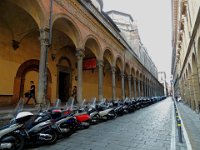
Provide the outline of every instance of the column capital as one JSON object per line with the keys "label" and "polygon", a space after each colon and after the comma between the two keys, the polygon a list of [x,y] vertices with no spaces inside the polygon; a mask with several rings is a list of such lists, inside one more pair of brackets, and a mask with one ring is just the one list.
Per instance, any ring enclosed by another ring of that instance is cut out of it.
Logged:
{"label": "column capital", "polygon": [[79,58],[83,58],[85,56],[84,53],[84,49],[76,49],[76,56]]}
{"label": "column capital", "polygon": [[41,43],[46,45],[47,47],[49,44],[49,30],[50,32],[49,28],[40,28],[39,31],[40,31],[40,35],[39,39]]}
{"label": "column capital", "polygon": [[99,67],[103,67],[104,65],[104,61],[102,60],[98,60],[97,63],[98,68]]}
{"label": "column capital", "polygon": [[121,77],[125,77],[125,76],[124,72],[122,72],[120,73]]}
{"label": "column capital", "polygon": [[132,76],[130,75],[128,75],[128,80],[131,80]]}
{"label": "column capital", "polygon": [[114,66],[111,67],[111,72],[114,73],[116,72],[116,67]]}

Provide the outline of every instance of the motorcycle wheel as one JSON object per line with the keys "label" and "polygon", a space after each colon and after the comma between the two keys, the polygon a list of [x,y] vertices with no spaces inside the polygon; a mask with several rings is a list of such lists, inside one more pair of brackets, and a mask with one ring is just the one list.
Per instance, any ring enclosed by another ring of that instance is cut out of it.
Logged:
{"label": "motorcycle wheel", "polygon": [[80,125],[81,129],[86,129],[90,127],[90,120],[87,121],[81,122],[80,121]]}
{"label": "motorcycle wheel", "polygon": [[24,139],[21,135],[17,134],[11,134],[2,138],[3,139],[8,137],[8,136],[12,139],[14,140],[10,143],[12,143],[12,146],[10,150],[22,150],[24,146],[25,142],[24,143]]}
{"label": "motorcycle wheel", "polygon": [[67,128],[70,130],[68,132],[64,133],[61,134],[65,137],[66,137],[70,136],[76,131],[71,128]]}
{"label": "motorcycle wheel", "polygon": [[100,116],[101,115],[97,114],[91,118],[91,124],[98,124],[100,121]]}
{"label": "motorcycle wheel", "polygon": [[112,117],[108,115],[108,119],[110,120],[111,119],[116,119],[117,117],[117,115],[115,111],[114,110],[109,113],[110,114],[114,115]]}
{"label": "motorcycle wheel", "polygon": [[56,143],[56,142],[58,139],[58,134],[55,130],[51,130],[49,134],[51,134],[52,138],[51,140],[47,141],[47,144],[52,144]]}

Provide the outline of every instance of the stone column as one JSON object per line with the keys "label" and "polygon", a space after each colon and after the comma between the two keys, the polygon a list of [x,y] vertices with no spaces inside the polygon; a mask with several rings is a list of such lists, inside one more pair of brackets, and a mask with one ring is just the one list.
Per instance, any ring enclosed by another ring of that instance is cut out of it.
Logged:
{"label": "stone column", "polygon": [[137,95],[136,94],[136,78],[133,77],[134,85],[134,97],[135,99]]}
{"label": "stone column", "polygon": [[185,87],[186,95],[185,93],[186,97],[186,102],[189,106],[190,104],[189,91],[189,85],[188,78],[185,82]]}
{"label": "stone column", "polygon": [[192,109],[194,109],[193,104],[194,97],[193,96],[193,91],[192,80],[191,76],[189,76],[188,81],[189,89],[189,93],[190,105]]}
{"label": "stone column", "polygon": [[122,99],[125,99],[125,95],[124,82],[124,74],[125,73],[121,72],[121,78],[122,90],[121,88],[122,92]]}
{"label": "stone column", "polygon": [[195,105],[196,109],[196,112],[199,113],[199,105],[200,97],[200,93],[199,80],[197,72],[196,74],[193,74],[192,77],[193,82],[194,96],[196,107]]}
{"label": "stone column", "polygon": [[98,97],[100,101],[103,97],[103,67],[104,63],[103,65],[103,60],[99,60],[97,66],[98,64]]}
{"label": "stone column", "polygon": [[77,59],[77,100],[79,103],[79,105],[82,101],[82,75],[83,73],[82,69],[83,71],[82,62],[83,64],[84,50],[82,49],[77,49],[76,55]]}
{"label": "stone column", "polygon": [[141,95],[143,98],[144,94],[143,85],[143,81],[140,81],[141,89]]}
{"label": "stone column", "polygon": [[185,94],[184,87],[184,83],[185,82],[181,81],[181,97],[184,101],[185,99],[185,97],[184,92]]}
{"label": "stone column", "polygon": [[115,76],[116,68],[114,66],[111,68],[112,74],[112,100],[116,100],[116,83]]}
{"label": "stone column", "polygon": [[154,96],[152,94],[152,86],[150,86],[149,93],[150,91],[150,96]]}
{"label": "stone column", "polygon": [[144,96],[147,97],[146,90],[146,83],[144,81]]}
{"label": "stone column", "polygon": [[138,80],[138,97],[140,97],[141,96],[140,91],[140,80]]}
{"label": "stone column", "polygon": [[131,81],[131,75],[128,76],[128,80],[129,92],[129,97],[130,99],[132,97],[132,93],[131,84],[132,86]]}
{"label": "stone column", "polygon": [[39,38],[41,46],[40,54],[39,71],[38,88],[38,92],[37,103],[42,104],[46,103],[45,102],[45,81],[47,80],[46,71],[48,55],[47,55],[49,43],[49,29],[47,28],[41,28],[40,31],[40,38]]}
{"label": "stone column", "polygon": [[144,93],[144,97],[146,97],[146,83],[144,81],[143,85]]}

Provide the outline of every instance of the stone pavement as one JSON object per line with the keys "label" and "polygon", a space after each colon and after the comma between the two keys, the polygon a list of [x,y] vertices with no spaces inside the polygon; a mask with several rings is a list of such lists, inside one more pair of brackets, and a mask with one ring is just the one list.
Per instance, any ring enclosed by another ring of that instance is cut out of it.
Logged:
{"label": "stone pavement", "polygon": [[172,98],[168,98],[165,100],[157,103],[145,108],[139,110],[133,113],[125,115],[109,121],[92,126],[89,129],[85,130],[78,131],[70,137],[63,139],[59,140],[55,145],[42,146],[31,150],[176,150],[187,150],[184,139],[182,144],[177,142],[177,131],[175,131],[176,137],[174,140],[175,148],[171,149],[172,134],[172,130],[173,124],[175,128],[175,125],[172,120],[176,117],[172,117],[174,108]]}
{"label": "stone pavement", "polygon": [[200,118],[199,114],[198,114],[190,108],[189,107],[188,105],[181,103],[183,102],[178,102],[177,105],[179,113],[181,117],[186,130],[188,135],[188,137],[192,147],[192,150],[200,150]]}

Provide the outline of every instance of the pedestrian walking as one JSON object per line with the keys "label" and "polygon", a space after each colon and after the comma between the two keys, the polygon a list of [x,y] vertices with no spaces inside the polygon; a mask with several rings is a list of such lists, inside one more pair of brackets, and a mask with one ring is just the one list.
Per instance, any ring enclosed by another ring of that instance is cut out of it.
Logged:
{"label": "pedestrian walking", "polygon": [[[28,96],[28,98],[26,104],[28,104],[28,103],[31,98],[34,99],[35,104],[37,104],[35,96],[35,88],[34,81],[30,81],[31,87],[30,85],[30,90]],[[27,94],[26,92],[25,94]]]}

